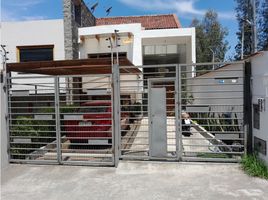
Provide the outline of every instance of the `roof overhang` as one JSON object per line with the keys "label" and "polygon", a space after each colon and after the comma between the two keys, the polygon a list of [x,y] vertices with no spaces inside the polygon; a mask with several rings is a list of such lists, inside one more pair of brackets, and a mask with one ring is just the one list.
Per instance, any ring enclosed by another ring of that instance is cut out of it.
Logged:
{"label": "roof overhang", "polygon": [[[31,62],[15,63],[7,63],[7,72],[18,72],[32,74],[55,75],[66,75],[101,74],[111,74],[112,70],[111,59],[81,59],[77,60],[72,60],[50,61]],[[120,73],[126,74],[130,73],[139,74],[142,72],[138,68],[133,65],[127,58],[119,58],[120,66],[127,66],[127,69],[120,69]]]}

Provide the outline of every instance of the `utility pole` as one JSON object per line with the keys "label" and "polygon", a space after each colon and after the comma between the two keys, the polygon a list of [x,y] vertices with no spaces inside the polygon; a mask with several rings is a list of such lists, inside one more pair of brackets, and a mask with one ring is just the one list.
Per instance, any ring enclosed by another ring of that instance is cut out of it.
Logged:
{"label": "utility pole", "polygon": [[257,47],[258,43],[257,38],[257,30],[256,15],[256,2],[255,0],[251,0],[252,8],[252,29],[253,39],[254,41],[252,45],[253,45],[252,52],[252,53],[256,53],[258,51]]}
{"label": "utility pole", "polygon": [[213,66],[213,70],[215,70],[215,63],[214,65],[215,61],[215,51],[211,48],[209,48],[212,53],[212,58]]}
{"label": "utility pole", "polygon": [[[119,47],[118,41],[119,39],[118,30],[114,30],[114,40],[116,41],[113,41],[113,37],[109,37],[107,40],[109,41],[110,45],[107,47],[111,49],[111,60],[112,78],[112,82],[111,80],[112,86],[112,97],[113,117],[113,129],[112,138],[113,144],[114,160],[114,164],[116,168],[118,166],[119,158],[121,154],[121,130],[120,121],[121,117],[120,92],[120,79],[119,58],[118,46]],[[114,47],[116,51],[116,62],[115,64],[114,57]]]}

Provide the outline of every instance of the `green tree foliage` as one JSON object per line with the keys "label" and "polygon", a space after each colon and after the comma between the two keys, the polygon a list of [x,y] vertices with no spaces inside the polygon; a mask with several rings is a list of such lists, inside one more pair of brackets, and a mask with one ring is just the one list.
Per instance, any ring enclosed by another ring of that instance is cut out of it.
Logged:
{"label": "green tree foliage", "polygon": [[225,59],[225,55],[227,51],[229,48],[228,43],[225,39],[228,34],[228,32],[226,28],[222,27],[218,20],[218,16],[216,12],[215,12],[211,10],[207,11],[202,21],[197,20],[199,19],[194,19],[192,22],[191,26],[196,28],[196,48],[197,62],[211,62],[213,58],[212,50],[213,51],[215,52],[215,61],[222,61]]}
{"label": "green tree foliage", "polygon": [[259,24],[258,22],[259,28],[258,34],[259,38],[259,45],[258,45],[260,50],[268,50],[268,0],[264,0],[259,4],[261,5],[259,9]]}
{"label": "green tree foliage", "polygon": [[242,34],[244,31],[244,46],[243,51],[244,49],[244,55],[250,55],[252,51],[252,45],[253,39],[252,28],[250,24],[245,22],[245,20],[253,21],[253,15],[251,3],[251,0],[236,0],[237,4],[236,11],[236,17],[238,21],[238,27],[239,25],[238,32],[235,34],[237,35],[238,43],[235,48],[236,52],[236,56],[235,57],[236,59],[240,59],[241,58],[242,38]]}

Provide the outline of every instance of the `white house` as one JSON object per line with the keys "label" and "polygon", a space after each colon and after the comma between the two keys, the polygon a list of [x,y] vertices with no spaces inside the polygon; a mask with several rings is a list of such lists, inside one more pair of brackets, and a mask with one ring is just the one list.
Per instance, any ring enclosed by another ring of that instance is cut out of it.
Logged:
{"label": "white house", "polygon": [[265,52],[260,52],[250,58],[252,70],[252,114],[253,112],[252,121],[253,127],[252,131],[253,135],[253,144],[254,148],[258,153],[261,158],[266,161],[268,166],[268,150],[267,146],[268,142],[268,123],[267,125],[268,119],[268,51],[263,51]]}

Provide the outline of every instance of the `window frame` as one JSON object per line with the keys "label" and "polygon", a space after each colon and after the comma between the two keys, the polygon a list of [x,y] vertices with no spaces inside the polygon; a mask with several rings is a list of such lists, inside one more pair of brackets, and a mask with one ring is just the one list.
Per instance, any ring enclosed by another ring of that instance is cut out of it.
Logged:
{"label": "window frame", "polygon": [[[28,50],[39,49],[52,49],[52,59],[51,61],[55,60],[54,59],[54,47],[56,46],[52,45],[30,45],[26,46],[16,46],[17,52],[17,62],[20,62],[18,63],[22,62],[21,59],[21,50],[30,49]],[[22,61],[25,62],[32,62],[30,61]],[[39,60],[42,61],[48,61],[46,60]]]}

